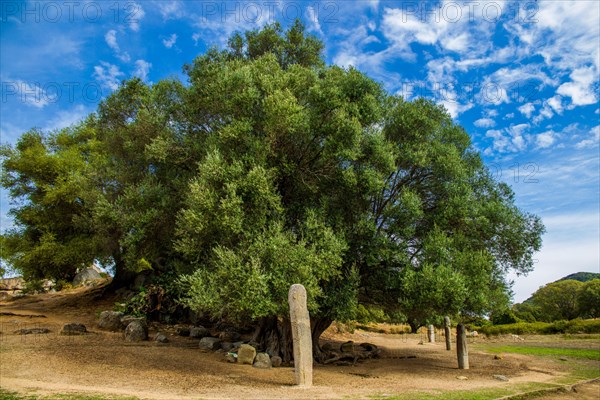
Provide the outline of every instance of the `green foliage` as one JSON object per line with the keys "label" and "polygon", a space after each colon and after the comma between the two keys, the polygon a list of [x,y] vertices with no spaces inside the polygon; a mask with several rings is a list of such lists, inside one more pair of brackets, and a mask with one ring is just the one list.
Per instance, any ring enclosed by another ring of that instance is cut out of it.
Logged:
{"label": "green foliage", "polygon": [[588,282],[588,281],[600,279],[600,273],[586,272],[577,272],[560,279],[559,281],[568,280],[576,280],[582,282]]}
{"label": "green foliage", "polygon": [[478,328],[479,332],[488,335],[517,334],[546,334],[569,333],[600,333],[600,320],[596,319],[586,320],[575,319],[570,321],[556,321],[551,323],[541,322],[528,323],[522,322],[512,324],[498,325],[491,325]]}
{"label": "green foliage", "polygon": [[600,318],[600,279],[595,279],[585,282],[584,284],[579,290],[577,294],[577,299],[579,312],[579,316],[583,318]]}
{"label": "green foliage", "polygon": [[567,320],[577,318],[595,318],[600,317],[600,279],[593,279],[585,282],[574,280],[560,280],[549,284],[541,288],[533,294],[531,298],[520,304],[514,304],[513,310],[516,317],[522,320],[530,322],[537,320],[549,322],[563,319]]}
{"label": "green foliage", "polygon": [[28,294],[34,294],[41,293],[45,291],[44,286],[44,280],[42,279],[32,279],[25,281],[25,282],[23,290],[23,293]]}
{"label": "green foliage", "polygon": [[127,307],[134,313],[148,313],[162,292],[181,291],[181,303],[214,316],[235,321],[287,316],[287,290],[292,283],[301,283],[307,288],[311,315],[326,320],[379,319],[408,320],[412,326],[435,321],[447,314],[464,319],[507,307],[509,287],[504,278],[509,270],[525,274],[533,268],[532,254],[540,248],[544,229],[539,218],[517,209],[511,188],[493,179],[462,128],[454,123],[444,108],[424,99],[409,101],[387,94],[382,86],[355,69],[326,65],[322,56],[323,44],[297,23],[285,31],[277,24],[231,37],[227,50],[211,49],[185,68],[190,85],[168,79],[149,86],[137,78],[123,83],[84,123],[48,136],[34,130],[24,135],[15,148],[3,148],[4,186],[21,205],[13,209],[18,228],[2,237],[7,262],[26,275],[70,279],[78,266],[96,260],[115,269],[115,281],[149,269],[158,276],[176,276],[173,286],[146,287]]}

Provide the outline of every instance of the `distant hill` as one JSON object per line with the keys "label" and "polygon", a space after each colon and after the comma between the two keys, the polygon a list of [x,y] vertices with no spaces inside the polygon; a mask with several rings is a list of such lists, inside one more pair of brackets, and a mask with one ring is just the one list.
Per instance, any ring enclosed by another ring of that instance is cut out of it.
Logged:
{"label": "distant hill", "polygon": [[569,275],[560,279],[556,282],[567,280],[576,280],[582,282],[586,282],[595,279],[600,279],[600,273],[584,272],[578,272]]}
{"label": "distant hill", "polygon": [[[595,279],[600,279],[600,273],[584,272],[577,272],[564,277],[556,281],[550,283],[554,283],[567,280],[576,280],[582,282],[586,282]],[[532,297],[530,297],[524,301],[522,302],[525,303],[531,303],[532,301]]]}

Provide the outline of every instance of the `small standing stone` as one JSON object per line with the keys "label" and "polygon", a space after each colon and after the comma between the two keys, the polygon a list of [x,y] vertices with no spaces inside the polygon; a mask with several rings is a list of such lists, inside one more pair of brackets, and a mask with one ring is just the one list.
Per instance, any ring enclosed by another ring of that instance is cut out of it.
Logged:
{"label": "small standing stone", "polygon": [[290,287],[288,298],[290,309],[290,316],[293,340],[293,350],[295,370],[296,384],[301,386],[308,387],[312,386],[313,365],[312,342],[310,319],[307,307],[307,294],[303,285],[295,284]]}
{"label": "small standing stone", "polygon": [[243,344],[239,347],[238,354],[238,363],[243,364],[247,364],[252,365],[256,356],[256,350],[254,347],[247,344]]}
{"label": "small standing stone", "polygon": [[448,316],[444,317],[444,329],[446,346],[446,350],[450,351],[452,349],[451,340],[451,329],[450,331],[451,323],[450,319]]}
{"label": "small standing stone", "polygon": [[267,369],[272,367],[272,365],[270,357],[267,353],[258,353],[253,364],[253,367],[258,368],[262,368]]}
{"label": "small standing stone", "polygon": [[469,369],[468,349],[467,342],[466,331],[465,327],[462,323],[457,325],[457,347],[458,369]]}
{"label": "small standing stone", "polygon": [[434,325],[429,325],[428,328],[428,342],[431,343],[435,343],[435,330]]}

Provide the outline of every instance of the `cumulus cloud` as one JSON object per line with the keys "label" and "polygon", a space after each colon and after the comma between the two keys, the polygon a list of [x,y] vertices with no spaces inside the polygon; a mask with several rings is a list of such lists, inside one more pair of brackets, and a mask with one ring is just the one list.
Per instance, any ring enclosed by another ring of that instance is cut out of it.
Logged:
{"label": "cumulus cloud", "polygon": [[535,109],[535,107],[533,103],[527,103],[519,107],[518,108],[519,112],[525,116],[525,117],[530,118],[532,114]]}
{"label": "cumulus cloud", "polygon": [[[57,99],[52,94],[38,83],[32,83],[21,80],[14,81],[3,81],[2,83],[3,99],[8,99],[14,96],[20,102],[39,109],[42,109],[52,102],[53,102]],[[48,89],[53,89],[49,87]]]}
{"label": "cumulus cloud", "polygon": [[551,146],[555,143],[557,135],[557,133],[551,130],[538,134],[535,137],[537,147],[542,149],[547,148]]}
{"label": "cumulus cloud", "polygon": [[172,33],[168,39],[163,39],[162,42],[165,47],[170,49],[171,48],[174,46],[177,40],[177,34],[174,33],[173,35]]}
{"label": "cumulus cloud", "polygon": [[140,59],[135,61],[136,68],[134,72],[134,75],[138,77],[143,81],[147,81],[149,71],[152,66],[152,64],[142,59]]}
{"label": "cumulus cloud", "polygon": [[323,35],[323,31],[322,31],[317,12],[315,10],[313,6],[307,6],[306,10],[307,12],[307,19],[309,22],[309,29],[322,35]]}
{"label": "cumulus cloud", "polygon": [[129,24],[129,28],[133,31],[138,32],[140,28],[140,24],[141,20],[145,17],[145,12],[143,8],[139,3],[134,2],[132,3],[128,3],[128,14],[127,19]]}
{"label": "cumulus cloud", "polygon": [[495,121],[489,118],[482,118],[475,121],[474,124],[476,127],[485,128],[490,128],[495,126],[496,125]]}
{"label": "cumulus cloud", "polygon": [[100,65],[95,65],[93,75],[103,88],[105,87],[111,90],[116,90],[119,86],[121,78],[125,74],[119,70],[118,66],[102,61],[101,60]]}
{"label": "cumulus cloud", "polygon": [[594,84],[597,80],[596,73],[591,67],[585,67],[583,68],[579,68],[573,71],[570,75],[571,81],[564,83],[558,88],[557,93],[570,98],[573,105],[578,106],[594,104],[597,100],[596,90],[594,88]]}
{"label": "cumulus cloud", "polygon": [[171,19],[177,19],[181,18],[185,16],[184,5],[181,1],[169,1],[163,0],[157,2],[157,5],[162,17],[164,21]]}
{"label": "cumulus cloud", "polygon": [[116,36],[117,34],[116,30],[109,30],[105,35],[105,41],[110,48],[114,51],[117,58],[124,62],[130,62],[130,55],[126,52],[121,52]]}

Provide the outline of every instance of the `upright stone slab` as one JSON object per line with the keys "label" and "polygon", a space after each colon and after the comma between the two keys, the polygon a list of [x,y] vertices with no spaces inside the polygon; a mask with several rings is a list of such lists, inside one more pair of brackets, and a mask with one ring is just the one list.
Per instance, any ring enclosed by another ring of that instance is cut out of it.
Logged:
{"label": "upright stone slab", "polygon": [[310,320],[307,305],[307,296],[305,287],[299,284],[295,284],[290,287],[288,298],[290,309],[290,316],[293,340],[293,353],[294,359],[296,384],[301,386],[308,387],[312,386],[312,373],[313,365],[312,342]]}
{"label": "upright stone slab", "polygon": [[428,342],[431,343],[435,343],[435,330],[434,325],[429,325],[428,328]]}
{"label": "upright stone slab", "polygon": [[457,337],[456,341],[457,347],[458,369],[469,369],[468,349],[467,344],[466,330],[464,324],[457,324]]}
{"label": "upright stone slab", "polygon": [[449,351],[452,349],[451,340],[451,329],[450,331],[451,323],[450,319],[448,316],[444,317],[444,330],[445,334],[446,350]]}

